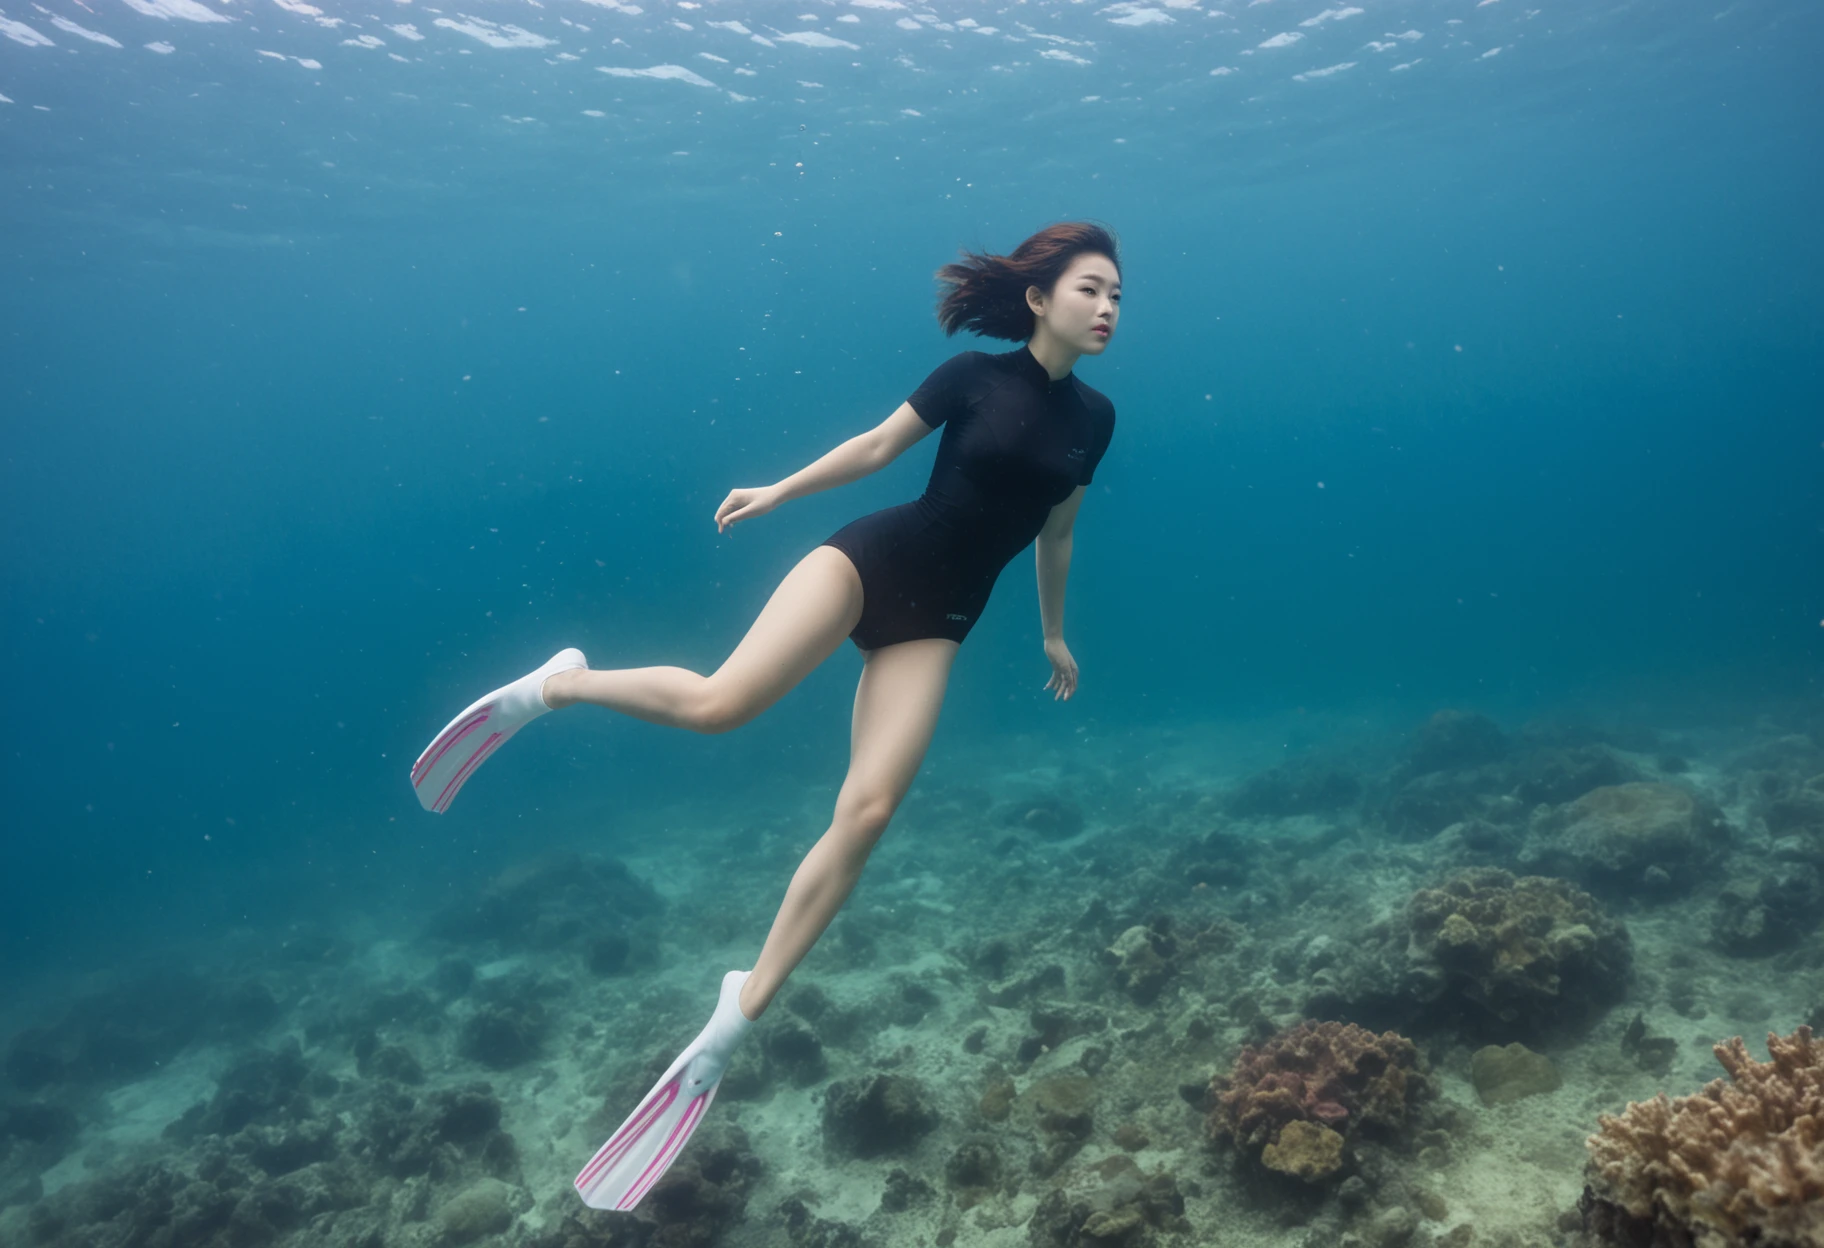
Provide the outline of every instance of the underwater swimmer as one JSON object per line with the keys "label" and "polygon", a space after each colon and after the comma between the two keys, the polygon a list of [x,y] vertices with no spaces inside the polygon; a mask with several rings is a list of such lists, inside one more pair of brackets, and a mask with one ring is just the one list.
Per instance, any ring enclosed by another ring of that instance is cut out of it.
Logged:
{"label": "underwater swimmer", "polygon": [[783,579],[730,657],[708,677],[675,666],[591,671],[580,650],[563,650],[540,668],[472,704],[440,733],[413,767],[412,780],[425,809],[443,812],[481,763],[525,724],[547,711],[586,702],[656,723],[705,732],[726,732],[760,715],[851,637],[864,657],[852,717],[850,764],[828,829],[799,865],[752,971],[728,971],[712,1019],[574,1181],[585,1201],[596,1208],[632,1210],[675,1160],[712,1102],[732,1052],[843,905],[919,768],[932,736],[957,649],[979,617],[999,572],[1014,555],[1035,542],[1042,629],[1054,699],[1071,698],[1079,669],[1063,639],[1063,608],[1073,529],[1083,495],[1113,435],[1114,406],[1071,371],[1080,356],[1103,353],[1119,320],[1120,270],[1116,239],[1093,223],[1062,223],[1036,233],[1008,255],[972,254],[940,269],[939,322],[948,335],[962,329],[1023,344],[1009,353],[962,352],[939,366],[889,418],[774,485],[731,490],[714,515],[720,533],[793,499],[844,484],[881,469],[941,425],[945,429],[922,497],[857,519],[807,554]]}

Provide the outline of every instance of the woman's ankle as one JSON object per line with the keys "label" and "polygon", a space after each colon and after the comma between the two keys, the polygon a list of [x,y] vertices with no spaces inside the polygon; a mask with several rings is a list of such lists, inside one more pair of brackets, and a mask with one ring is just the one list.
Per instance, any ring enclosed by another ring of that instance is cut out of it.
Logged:
{"label": "woman's ankle", "polygon": [[570,688],[573,683],[572,677],[575,673],[588,670],[583,668],[572,668],[550,674],[541,684],[540,698],[550,710],[554,710],[573,705],[577,700]]}
{"label": "woman's ankle", "polygon": [[754,981],[751,975],[744,984],[738,998],[738,1006],[743,1016],[751,1022],[757,1021],[764,1013],[771,999],[760,1000],[758,991],[754,986]]}

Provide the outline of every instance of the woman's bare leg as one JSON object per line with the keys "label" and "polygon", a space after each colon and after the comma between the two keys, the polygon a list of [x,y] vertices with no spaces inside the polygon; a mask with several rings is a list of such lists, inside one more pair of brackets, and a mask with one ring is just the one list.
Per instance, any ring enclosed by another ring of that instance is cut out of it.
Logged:
{"label": "woman's bare leg", "polygon": [[870,854],[917,773],[932,736],[958,645],[946,639],[925,639],[887,646],[868,652],[854,702],[849,769],[837,799],[831,826],[804,858],[792,880],[758,960],[741,992],[740,1009],[751,1020],[764,1011],[787,977],[822,934],[855,885]]}
{"label": "woman's bare leg", "polygon": [[708,733],[726,732],[757,716],[800,682],[841,644],[860,618],[863,599],[860,578],[848,556],[833,547],[819,546],[807,554],[783,579],[730,657],[710,676],[667,666],[612,670],[578,669],[557,673],[544,682],[544,699],[554,709],[584,701],[648,721]]}

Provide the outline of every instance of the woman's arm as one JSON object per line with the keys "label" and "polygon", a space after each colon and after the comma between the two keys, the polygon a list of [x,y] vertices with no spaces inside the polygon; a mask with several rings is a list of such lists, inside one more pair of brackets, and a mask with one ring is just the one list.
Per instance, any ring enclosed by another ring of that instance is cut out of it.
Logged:
{"label": "woman's arm", "polygon": [[1054,699],[1067,699],[1074,693],[1078,678],[1078,668],[1063,639],[1063,616],[1066,580],[1072,553],[1074,522],[1085,491],[1085,487],[1079,486],[1064,501],[1053,507],[1035,543],[1035,551],[1044,649],[1054,671],[1045,688],[1054,690]]}
{"label": "woman's arm", "polygon": [[1079,485],[1064,501],[1053,507],[1035,543],[1039,595],[1043,635],[1046,640],[1061,639],[1063,634],[1063,612],[1066,580],[1072,553],[1074,522],[1086,489]]}
{"label": "woman's arm", "polygon": [[769,487],[775,494],[775,504],[845,484],[883,468],[907,449],[932,431],[908,404],[902,403],[896,411],[879,425],[845,441],[812,463]]}
{"label": "woman's arm", "polygon": [[738,488],[730,492],[718,508],[715,519],[720,532],[738,522],[764,514],[786,501],[842,485],[881,469],[934,429],[920,418],[909,404],[904,403],[879,425],[840,444],[815,461],[771,486]]}

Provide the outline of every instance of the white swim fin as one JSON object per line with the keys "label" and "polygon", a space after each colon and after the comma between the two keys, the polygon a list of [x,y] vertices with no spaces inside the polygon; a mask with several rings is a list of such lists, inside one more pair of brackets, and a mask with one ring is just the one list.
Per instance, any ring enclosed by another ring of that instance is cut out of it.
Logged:
{"label": "white swim fin", "polygon": [[586,1204],[597,1209],[632,1211],[676,1160],[713,1101],[729,1059],[751,1023],[739,1009],[739,994],[749,972],[731,970],[723,979],[717,1007],[708,1025],[672,1064],[632,1114],[579,1173],[573,1183]]}
{"label": "white swim fin", "polygon": [[568,648],[559,652],[541,667],[473,703],[445,727],[419,757],[410,774],[421,805],[430,812],[443,813],[466,782],[490,754],[527,723],[550,710],[542,698],[543,681],[555,672],[588,667],[581,650]]}

